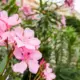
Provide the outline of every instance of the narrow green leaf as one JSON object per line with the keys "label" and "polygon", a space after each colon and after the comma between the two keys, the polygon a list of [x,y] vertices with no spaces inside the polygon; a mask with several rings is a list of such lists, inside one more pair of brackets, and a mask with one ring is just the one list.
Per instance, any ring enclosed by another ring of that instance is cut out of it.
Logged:
{"label": "narrow green leaf", "polygon": [[[2,74],[5,68],[7,63],[8,57],[9,56],[5,55],[4,58],[0,63],[0,76]],[[1,80],[1,79],[0,78],[0,80]]]}

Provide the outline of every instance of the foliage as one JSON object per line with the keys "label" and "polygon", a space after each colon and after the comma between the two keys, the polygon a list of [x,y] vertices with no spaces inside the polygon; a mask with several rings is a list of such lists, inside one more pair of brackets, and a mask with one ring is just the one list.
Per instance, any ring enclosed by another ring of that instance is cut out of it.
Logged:
{"label": "foliage", "polygon": [[80,20],[75,17],[68,17],[67,15],[66,20],[67,25],[66,23],[67,26],[71,26],[75,28],[75,29],[79,34],[80,30]]}
{"label": "foliage", "polygon": [[[80,44],[78,43],[80,43],[78,34],[75,32],[74,28],[70,27],[66,27],[68,28],[65,28],[61,30],[55,30],[53,38],[53,47],[54,45],[53,50],[51,56],[51,62],[53,65],[51,66],[55,67],[56,73],[57,75],[56,80],[77,80],[76,77],[76,76],[79,77],[80,75],[76,75],[80,73],[78,70],[80,69],[77,67],[77,63],[80,55],[79,52],[80,54]],[[74,78],[73,76],[74,74]]]}

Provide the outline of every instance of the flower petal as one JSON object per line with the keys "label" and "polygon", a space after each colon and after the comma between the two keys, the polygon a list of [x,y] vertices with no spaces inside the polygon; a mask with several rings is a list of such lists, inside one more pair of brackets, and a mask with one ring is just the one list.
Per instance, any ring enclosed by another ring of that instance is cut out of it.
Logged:
{"label": "flower petal", "polygon": [[27,27],[24,31],[24,37],[29,38],[34,37],[34,31],[28,28]]}
{"label": "flower petal", "polygon": [[11,27],[12,26],[16,25],[20,23],[21,23],[21,19],[19,18],[18,14],[16,14],[14,15],[10,17],[9,16],[8,23]]}
{"label": "flower petal", "polygon": [[13,66],[12,65],[12,69],[14,72],[18,72],[23,74],[24,72],[27,68],[27,64],[23,61],[19,63],[18,63]]}
{"label": "flower petal", "polygon": [[6,11],[1,11],[0,14],[0,18],[4,19],[8,19],[8,15]]}
{"label": "flower petal", "polygon": [[39,68],[39,66],[38,61],[29,60],[28,63],[30,73],[31,72],[35,74],[36,74]]}
{"label": "flower petal", "polygon": [[31,38],[29,41],[30,44],[37,46],[40,44],[40,40],[37,38]]}
{"label": "flower petal", "polygon": [[19,26],[15,28],[14,27],[14,31],[17,36],[23,35],[24,31],[25,30],[21,27]]}
{"label": "flower petal", "polygon": [[21,47],[25,46],[23,42],[16,37],[14,39],[16,42],[18,47]]}
{"label": "flower petal", "polygon": [[23,56],[22,55],[20,50],[18,50],[20,49],[16,47],[13,53],[17,60],[18,59],[22,59]]}
{"label": "flower petal", "polygon": [[56,77],[57,76],[53,73],[50,73],[49,75],[51,79],[55,79]]}
{"label": "flower petal", "polygon": [[35,50],[31,52],[33,53],[29,56],[33,59],[36,60],[38,60],[42,58],[42,55],[39,51]]}
{"label": "flower petal", "polygon": [[27,45],[25,42],[25,46],[27,49],[31,49],[35,50],[35,46],[31,45],[27,43]]}

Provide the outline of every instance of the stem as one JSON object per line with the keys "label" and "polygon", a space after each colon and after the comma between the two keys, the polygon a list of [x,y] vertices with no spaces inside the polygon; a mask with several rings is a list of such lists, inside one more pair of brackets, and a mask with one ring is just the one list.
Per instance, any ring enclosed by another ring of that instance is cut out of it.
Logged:
{"label": "stem", "polygon": [[38,80],[42,77],[40,75],[36,80]]}
{"label": "stem", "polygon": [[34,79],[35,80],[36,80],[40,73],[41,72],[38,72]]}
{"label": "stem", "polygon": [[29,79],[30,80],[31,80],[31,74],[30,72]]}

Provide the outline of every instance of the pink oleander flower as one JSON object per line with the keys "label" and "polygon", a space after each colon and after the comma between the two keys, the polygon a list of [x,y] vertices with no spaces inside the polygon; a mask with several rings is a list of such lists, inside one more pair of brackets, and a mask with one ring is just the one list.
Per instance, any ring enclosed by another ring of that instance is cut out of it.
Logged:
{"label": "pink oleander flower", "polygon": [[33,19],[31,20],[37,19],[35,13],[35,11],[34,13],[29,5],[24,5],[21,9],[21,11],[23,11],[25,15],[28,19]]}
{"label": "pink oleander flower", "polygon": [[2,0],[2,3],[6,4],[7,0]]}
{"label": "pink oleander flower", "polygon": [[[2,24],[4,23],[4,26],[6,26],[8,28],[9,28],[18,24],[21,23],[21,19],[19,18],[18,14],[15,14],[9,17],[8,16],[7,12],[5,11],[1,11],[0,14],[0,24]],[[4,28],[3,26],[3,30]],[[0,26],[1,28],[1,25]]]}
{"label": "pink oleander flower", "polygon": [[13,31],[14,36],[14,40],[17,45],[17,47],[24,47],[24,46],[28,49],[34,49],[34,50],[39,48],[40,42],[40,40],[38,38],[34,37],[34,31],[28,28],[27,27],[24,31],[24,29],[20,27],[16,27]]}
{"label": "pink oleander flower", "polygon": [[[5,40],[7,39],[7,36],[11,33],[9,32],[8,32],[11,27],[16,25],[20,23],[21,21],[21,20],[18,15],[19,14],[15,14],[9,17],[8,16],[8,15],[6,11],[1,11],[0,14],[0,45],[3,45]],[[3,37],[3,35],[4,35],[4,36]]]}
{"label": "pink oleander flower", "polygon": [[36,74],[39,68],[39,65],[38,60],[41,59],[42,55],[38,50],[31,50],[24,48],[26,47],[18,48],[16,47],[14,51],[14,53],[13,53],[16,58],[16,59],[21,60],[21,62],[16,64],[12,66],[13,71],[15,72],[24,73],[24,72],[28,67],[29,69],[29,71],[35,74]]}
{"label": "pink oleander flower", "polygon": [[74,0],[65,0],[65,6],[74,8]]}
{"label": "pink oleander flower", "polygon": [[32,12],[32,10],[30,6],[28,5],[23,5],[21,9],[24,13],[27,17],[28,16],[32,14],[34,14],[34,12]]}
{"label": "pink oleander flower", "polygon": [[[35,20],[36,19],[37,21],[38,18],[34,10],[32,10],[32,7],[27,3],[28,4],[24,3],[24,0],[21,2],[23,3],[17,2],[17,6],[21,7],[20,8],[19,10],[23,12],[25,16],[25,18]],[[22,5],[21,6],[21,4],[22,4]]]}
{"label": "pink oleander flower", "polygon": [[43,72],[44,78],[44,79],[48,80],[52,80],[56,78],[56,76],[53,72],[52,74],[52,68],[50,68],[50,64],[48,63],[47,63],[45,68]]}
{"label": "pink oleander flower", "polygon": [[66,26],[66,20],[65,16],[62,16],[61,19],[62,26]]}

